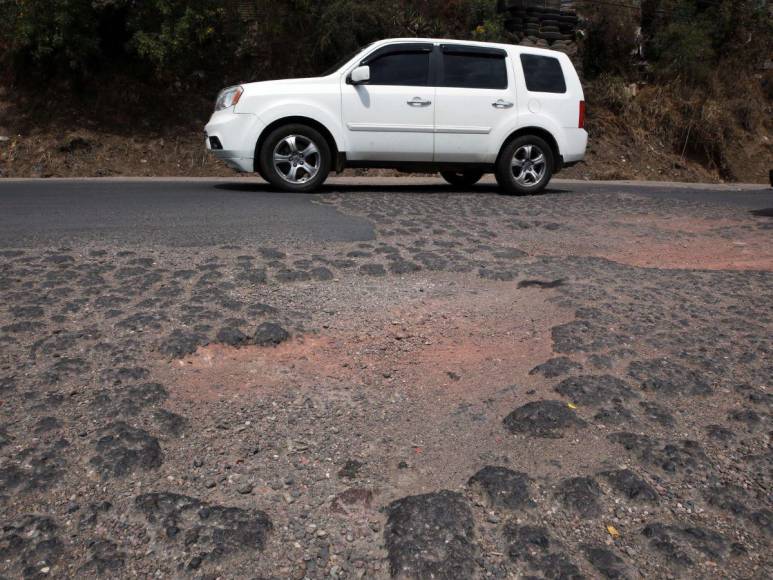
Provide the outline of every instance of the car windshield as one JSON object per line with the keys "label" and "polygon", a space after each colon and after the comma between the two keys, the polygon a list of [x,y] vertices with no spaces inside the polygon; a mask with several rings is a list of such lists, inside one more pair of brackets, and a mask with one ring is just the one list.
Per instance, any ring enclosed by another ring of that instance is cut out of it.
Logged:
{"label": "car windshield", "polygon": [[358,54],[371,46],[376,43],[372,43],[365,46],[359,48],[338,61],[332,66],[323,72],[320,76],[324,77],[332,74],[339,70],[341,67]]}

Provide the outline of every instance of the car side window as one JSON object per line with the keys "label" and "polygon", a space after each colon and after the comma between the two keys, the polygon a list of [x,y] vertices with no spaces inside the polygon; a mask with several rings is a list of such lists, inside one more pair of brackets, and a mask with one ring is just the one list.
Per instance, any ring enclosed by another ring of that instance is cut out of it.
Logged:
{"label": "car side window", "polygon": [[506,63],[504,55],[471,54],[455,53],[444,53],[443,58],[443,75],[439,86],[448,87],[483,89],[506,89],[508,85]]}
{"label": "car side window", "polygon": [[528,54],[521,54],[521,62],[525,78],[527,90],[533,92],[553,93],[562,94],[567,92],[566,83],[561,65],[557,58]]}
{"label": "car side window", "polygon": [[429,81],[430,61],[430,53],[426,51],[402,51],[388,53],[369,62],[370,70],[370,78],[369,85],[416,86],[427,86]]}

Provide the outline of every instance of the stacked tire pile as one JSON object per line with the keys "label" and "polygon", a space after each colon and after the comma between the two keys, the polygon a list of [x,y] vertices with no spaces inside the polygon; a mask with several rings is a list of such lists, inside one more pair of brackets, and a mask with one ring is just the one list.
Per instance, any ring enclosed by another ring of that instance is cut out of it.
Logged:
{"label": "stacked tire pile", "polygon": [[513,34],[517,43],[522,45],[548,48],[566,53],[571,57],[576,57],[578,50],[575,40],[578,22],[578,17],[572,1],[563,0],[509,0],[503,4],[506,12],[505,25],[508,31]]}

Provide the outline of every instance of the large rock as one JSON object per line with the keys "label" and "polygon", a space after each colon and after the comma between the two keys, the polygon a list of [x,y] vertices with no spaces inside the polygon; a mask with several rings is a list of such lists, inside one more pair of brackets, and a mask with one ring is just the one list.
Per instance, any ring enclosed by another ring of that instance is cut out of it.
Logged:
{"label": "large rock", "polygon": [[622,445],[625,449],[636,456],[642,463],[656,466],[669,473],[675,473],[679,471],[685,471],[689,473],[693,470],[706,463],[708,459],[699,443],[695,441],[686,439],[669,442],[665,442],[653,437],[629,432],[617,432],[609,435],[608,439],[612,442]]}
{"label": "large rock", "polygon": [[630,500],[645,502],[658,502],[658,495],[654,488],[645,481],[634,472],[628,469],[604,471],[600,475],[607,479],[612,487]]}
{"label": "large rock", "polygon": [[630,577],[625,563],[621,558],[611,551],[601,546],[585,545],[583,550],[588,560],[599,572],[604,578],[613,579],[624,579]]}
{"label": "large rock", "polygon": [[715,561],[723,560],[727,552],[727,543],[724,537],[719,533],[699,527],[683,527],[656,522],[649,524],[643,528],[642,535],[648,539],[652,548],[663,556],[670,565],[683,566],[692,566],[697,558],[704,559],[708,557]]}
{"label": "large rock", "polygon": [[692,396],[707,395],[712,393],[712,389],[708,381],[698,372],[666,359],[654,359],[642,361],[634,361],[629,364],[628,374],[640,383],[641,388],[646,391],[669,396],[684,395]]}
{"label": "large rock", "polygon": [[601,510],[599,499],[603,494],[597,482],[593,479],[589,477],[576,477],[563,480],[560,484],[558,488],[557,496],[565,508],[577,514],[583,518],[590,518],[598,516]]}
{"label": "large rock", "polygon": [[149,493],[135,497],[135,507],[145,518],[148,524],[159,532],[168,545],[169,551],[189,560],[188,568],[197,568],[203,561],[220,559],[236,553],[262,551],[273,526],[268,516],[263,511],[213,505],[193,497],[172,493]]}
{"label": "large rock", "polygon": [[32,492],[44,490],[59,482],[65,473],[67,464],[63,453],[70,445],[68,441],[62,438],[47,446],[32,446],[23,449],[16,454],[14,461],[5,461],[0,468],[0,492],[15,490],[25,492]]}
{"label": "large rock", "polygon": [[199,346],[203,346],[207,345],[209,341],[207,337],[199,333],[180,330],[175,330],[163,341],[159,349],[161,353],[171,358],[180,358],[195,353]]}
{"label": "large rock", "polygon": [[116,543],[106,540],[99,540],[90,545],[91,558],[80,568],[79,572],[84,575],[88,575],[100,577],[117,577],[124,566],[126,557],[124,553],[119,550]]}
{"label": "large rock", "polygon": [[237,328],[228,327],[224,327],[217,333],[217,340],[219,343],[234,347],[238,347],[243,345],[248,341],[248,337]]}
{"label": "large rock", "polygon": [[544,438],[562,438],[562,431],[572,428],[585,426],[585,422],[578,418],[573,410],[564,402],[551,400],[542,400],[528,403],[510,413],[503,421],[506,427],[513,433],[521,433]]}
{"label": "large rock", "polygon": [[283,327],[276,323],[266,322],[258,326],[254,335],[254,341],[257,346],[275,346],[289,339],[289,334]]}
{"label": "large rock", "polygon": [[585,375],[577,377],[571,377],[562,381],[555,387],[555,391],[574,402],[583,405],[596,405],[622,399],[629,399],[637,395],[625,382],[610,375],[603,375],[597,376]]}
{"label": "large rock", "polygon": [[58,527],[51,517],[29,514],[14,520],[4,519],[0,527],[0,569],[11,578],[34,578],[45,577],[45,573],[41,573],[45,568],[51,578],[66,576],[65,570],[59,570],[57,565],[62,559],[64,551],[64,545],[58,534]]}
{"label": "large rock", "polygon": [[99,473],[104,480],[110,477],[123,477],[138,469],[146,471],[160,467],[163,459],[161,450],[158,440],[142,429],[134,428],[123,422],[116,422],[103,429],[95,445],[97,455],[91,458],[90,463]]}
{"label": "large rock", "polygon": [[552,540],[547,528],[540,526],[520,525],[510,522],[504,527],[504,538],[509,543],[508,556],[513,561],[531,561],[537,555],[542,556],[548,553]]}
{"label": "large rock", "polygon": [[143,384],[129,387],[122,392],[126,393],[119,404],[119,406],[122,412],[128,415],[135,415],[146,407],[157,405],[165,401],[168,397],[168,392],[164,386],[158,383],[145,383]]}
{"label": "large rock", "polygon": [[[541,573],[541,577],[572,580],[579,580],[583,578],[579,569],[563,551],[566,548],[552,537],[545,526],[521,525],[511,522],[505,526],[503,531],[504,538],[508,545],[508,555],[511,560]],[[531,578],[536,576],[523,576]]]}
{"label": "large rock", "polygon": [[476,562],[477,546],[474,541],[474,523],[470,508],[461,494],[444,490],[439,492],[402,498],[391,503],[387,509],[388,520],[385,532],[385,538],[392,576],[400,578],[427,578],[452,580],[475,577],[477,568]]}
{"label": "large rock", "polygon": [[492,508],[514,511],[532,506],[534,502],[530,499],[531,481],[527,474],[514,471],[504,467],[486,466],[470,478],[468,484],[472,489],[477,490],[488,506]]}
{"label": "large rock", "polygon": [[555,357],[533,368],[529,373],[531,375],[540,374],[547,378],[554,378],[568,374],[574,370],[581,370],[583,366],[567,357]]}

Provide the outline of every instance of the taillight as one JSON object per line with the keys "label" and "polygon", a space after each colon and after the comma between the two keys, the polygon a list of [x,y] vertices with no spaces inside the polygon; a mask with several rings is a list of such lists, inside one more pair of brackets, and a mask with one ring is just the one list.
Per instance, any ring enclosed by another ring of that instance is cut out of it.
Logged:
{"label": "taillight", "polygon": [[585,129],[586,111],[586,105],[585,101],[580,101],[579,106],[579,129]]}

